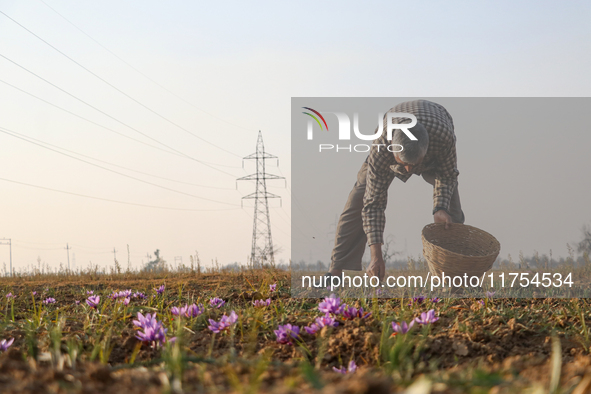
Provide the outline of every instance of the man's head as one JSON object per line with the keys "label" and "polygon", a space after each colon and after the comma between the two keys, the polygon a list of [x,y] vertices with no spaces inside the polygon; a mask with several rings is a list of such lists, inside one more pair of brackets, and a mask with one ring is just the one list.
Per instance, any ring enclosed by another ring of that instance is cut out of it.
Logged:
{"label": "man's head", "polygon": [[406,135],[402,130],[398,129],[394,130],[392,138],[392,144],[397,144],[403,147],[402,151],[393,153],[397,163],[404,165],[407,171],[410,173],[413,167],[421,163],[427,151],[429,143],[429,138],[428,133],[422,124],[417,123],[415,127],[408,129],[417,139],[416,141],[409,138]]}

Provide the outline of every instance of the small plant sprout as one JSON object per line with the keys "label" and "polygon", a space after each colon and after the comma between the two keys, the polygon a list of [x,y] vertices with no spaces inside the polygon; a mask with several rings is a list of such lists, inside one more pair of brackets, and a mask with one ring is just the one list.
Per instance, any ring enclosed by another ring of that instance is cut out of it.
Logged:
{"label": "small plant sprout", "polygon": [[48,298],[42,301],[42,303],[46,305],[55,303],[56,302],[55,298],[49,297]]}
{"label": "small plant sprout", "polygon": [[415,322],[414,320],[408,324],[404,321],[400,323],[392,322],[392,327],[394,332],[393,335],[400,334],[405,334],[410,331],[410,330],[413,326]]}
{"label": "small plant sprout", "polygon": [[309,327],[304,327],[304,330],[309,334],[314,335],[324,327],[328,326],[331,327],[336,327],[338,326],[338,322],[328,314],[322,317],[316,318],[315,323],[314,323]]}
{"label": "small plant sprout", "polygon": [[271,303],[271,299],[266,299],[268,300],[257,300],[253,301],[253,305],[256,307],[262,307],[269,306]]}
{"label": "small plant sprout", "polygon": [[273,330],[277,338],[277,342],[281,344],[285,344],[292,345],[294,340],[299,339],[300,327],[289,324],[279,325],[277,330]]}
{"label": "small plant sprout", "polygon": [[208,327],[211,331],[215,333],[219,333],[225,330],[234,324],[235,324],[238,319],[237,314],[232,310],[229,316],[224,314],[219,322],[214,321],[213,319],[209,319],[210,324]]}
{"label": "small plant sprout", "polygon": [[88,305],[92,308],[97,309],[100,302],[100,296],[90,296],[86,301],[87,305]]}
{"label": "small plant sprout", "polygon": [[343,374],[354,373],[357,369],[358,368],[354,360],[351,360],[349,363],[347,368],[346,368],[342,366],[339,368],[333,367],[333,369],[335,372]]}
{"label": "small plant sprout", "polygon": [[435,316],[434,310],[432,309],[427,312],[423,312],[420,317],[415,318],[415,322],[419,324],[426,325],[433,323],[434,323],[439,320],[439,318]]}
{"label": "small plant sprout", "polygon": [[204,312],[204,308],[202,304],[196,305],[197,304],[193,304],[189,306],[188,307],[185,313],[186,317],[191,318],[192,318],[196,317],[200,315]]}
{"label": "small plant sprout", "polygon": [[342,315],[344,319],[348,320],[352,320],[356,318],[360,318],[364,319],[368,318],[373,314],[370,312],[365,312],[362,307],[358,309],[354,307],[345,305],[345,307],[342,312]]}
{"label": "small plant sprout", "polygon": [[330,295],[332,296],[325,298],[326,299],[318,305],[318,310],[324,313],[328,313],[336,315],[341,314],[344,309],[345,309],[346,305],[341,305],[341,300],[333,294]]}
{"label": "small plant sprout", "polygon": [[220,309],[219,308],[225,305],[225,301],[219,298],[215,297],[210,299],[210,306]]}
{"label": "small plant sprout", "polygon": [[14,338],[12,338],[7,341],[6,339],[2,339],[0,342],[0,351],[5,352],[6,352],[9,347],[11,346],[14,341]]}

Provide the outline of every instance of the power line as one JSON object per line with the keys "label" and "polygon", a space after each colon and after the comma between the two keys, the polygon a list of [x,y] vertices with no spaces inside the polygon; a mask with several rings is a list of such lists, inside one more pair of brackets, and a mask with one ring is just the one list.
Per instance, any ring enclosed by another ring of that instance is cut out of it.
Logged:
{"label": "power line", "polygon": [[19,243],[31,244],[42,245],[62,245],[62,243],[45,243],[35,242],[19,240],[13,240]]}
{"label": "power line", "polygon": [[118,171],[96,164],[54,149],[33,141],[31,141],[17,135],[13,134],[12,130],[5,128],[0,126],[0,132],[14,137],[49,150],[65,156],[82,162],[87,164],[119,175],[134,180],[169,191],[184,195],[203,200],[217,203],[225,205],[239,206],[236,204],[227,203],[203,197],[173,189],[134,177],[130,175],[122,173]]}
{"label": "power line", "polygon": [[204,142],[234,156],[239,157],[240,156],[204,139],[155,111],[109,82],[81,64],[42,38],[12,18],[2,11],[0,13],[47,45],[98,79],[136,103],[169,123]]}
{"label": "power line", "polygon": [[14,243],[14,247],[15,246],[19,248],[30,250],[63,250],[63,247],[55,248],[49,248],[33,247],[21,245],[18,243]]}
{"label": "power line", "polygon": [[[319,234],[323,233],[323,232],[319,230],[314,222],[315,221],[310,220],[308,215],[307,215],[306,211],[301,205],[293,193],[288,183],[286,183],[289,194],[291,198],[292,206],[293,208],[293,204],[295,201],[295,206],[301,211],[302,215],[303,218],[306,219],[313,229],[314,230]],[[280,174],[284,175],[279,167],[278,168]]]}
{"label": "power line", "polygon": [[202,161],[194,158],[144,133],[120,120],[99,109],[74,95],[65,90],[42,77],[23,66],[14,61],[2,54],[0,56],[27,72],[31,74],[80,102],[90,107],[113,120],[157,143],[169,149],[178,153],[184,157],[197,162],[201,164],[230,176],[235,177],[234,175],[209,165]]}
{"label": "power line", "polygon": [[[236,190],[233,188],[226,188],[196,184],[188,182],[171,179],[169,178],[151,174],[112,163],[73,151],[34,138],[12,130],[9,131],[18,136],[35,141],[40,144],[46,145],[74,154],[93,160],[123,169],[145,175],[173,182],[194,186],[214,189],[225,190]],[[0,129],[9,130],[2,127]]]}
{"label": "power line", "polygon": [[0,178],[0,180],[8,182],[27,186],[50,191],[82,197],[103,201],[112,202],[121,204],[137,206],[149,208],[153,208],[169,210],[184,211],[204,212],[209,211],[222,211],[237,210],[242,208],[209,209],[194,209],[180,208],[157,206],[135,203],[128,202],[92,196],[71,192],[40,186],[22,182],[4,178]]}
{"label": "power line", "polygon": [[105,50],[139,74],[175,97],[196,109],[206,114],[230,125],[249,131],[254,131],[253,129],[249,129],[237,124],[228,121],[198,107],[187,100],[176,94],[147,75],[116,54],[104,45],[76,25],[44,1],[43,0],[39,0],[54,12],[79,31]]}
{"label": "power line", "polygon": [[[24,90],[1,79],[0,78],[0,82],[5,84],[27,95],[63,111],[78,118],[86,121],[92,124],[114,133],[118,135],[131,140],[150,147],[173,155],[182,157],[186,159],[186,156],[177,152],[168,150],[158,146],[150,144],[146,142],[132,137],[100,124],[66,109]],[[201,162],[211,165],[216,166],[231,168],[242,168],[237,166],[232,166],[204,161]]]}

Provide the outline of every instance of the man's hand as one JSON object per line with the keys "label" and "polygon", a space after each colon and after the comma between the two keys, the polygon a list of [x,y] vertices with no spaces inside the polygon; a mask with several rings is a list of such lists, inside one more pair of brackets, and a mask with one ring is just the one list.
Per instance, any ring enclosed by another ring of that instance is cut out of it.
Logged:
{"label": "man's hand", "polygon": [[370,245],[371,261],[367,271],[368,276],[374,276],[378,277],[380,281],[383,281],[385,274],[385,264],[381,248],[381,244],[374,244]]}
{"label": "man's hand", "polygon": [[452,219],[450,215],[444,210],[441,209],[434,213],[434,223],[445,223],[445,230],[449,229],[449,225],[452,223]]}

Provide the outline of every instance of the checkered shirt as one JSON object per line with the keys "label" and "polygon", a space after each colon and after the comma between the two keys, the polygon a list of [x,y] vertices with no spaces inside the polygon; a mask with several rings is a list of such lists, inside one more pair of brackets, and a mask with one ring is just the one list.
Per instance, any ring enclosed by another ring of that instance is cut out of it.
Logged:
{"label": "checkered shirt", "polygon": [[[392,143],[386,139],[386,124],[385,120],[383,134],[375,140],[367,160],[368,165],[364,201],[364,206],[362,211],[363,227],[368,239],[368,245],[379,243],[383,244],[383,234],[385,226],[385,210],[387,203],[387,190],[395,176],[405,182],[414,174],[419,175],[424,172],[433,172],[435,176],[435,182],[433,192],[433,214],[437,211],[442,209],[448,211],[451,198],[457,184],[458,171],[455,145],[456,141],[452,117],[443,106],[426,100],[416,100],[399,104],[388,111],[410,113],[415,115],[418,122],[424,126],[429,135],[429,143],[427,152],[421,164],[413,168],[412,173],[406,172],[405,168],[396,162],[393,154],[385,148]],[[393,123],[403,123],[406,118],[394,118]]]}

